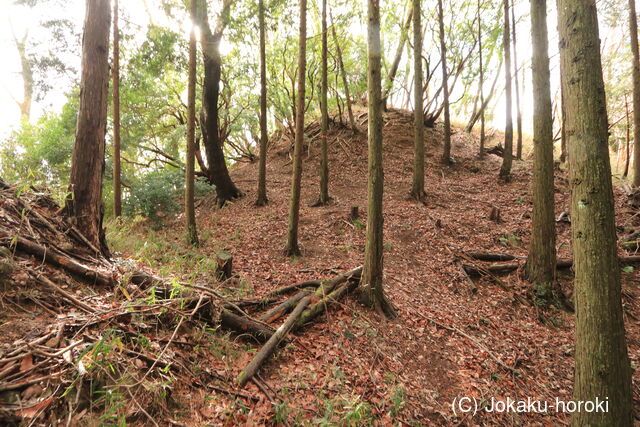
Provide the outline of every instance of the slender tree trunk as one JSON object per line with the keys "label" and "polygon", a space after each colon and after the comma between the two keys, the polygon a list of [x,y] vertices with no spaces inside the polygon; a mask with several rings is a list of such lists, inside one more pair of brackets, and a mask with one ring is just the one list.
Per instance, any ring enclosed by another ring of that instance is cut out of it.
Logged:
{"label": "slender tree trunk", "polygon": [[444,119],[444,143],[442,161],[445,164],[451,164],[451,130],[450,117],[449,94],[448,80],[447,59],[446,57],[447,53],[445,41],[445,35],[443,9],[442,0],[438,0],[438,10],[439,32],[441,56],[443,97]]}
{"label": "slender tree trunk", "polygon": [[191,0],[191,16],[193,24],[190,35],[189,46],[188,81],[188,96],[187,105],[188,109],[187,126],[187,141],[186,160],[185,183],[185,213],[187,236],[188,242],[194,246],[198,246],[199,244],[196,225],[194,192],[195,178],[195,115],[196,65],[197,47],[195,22],[196,22],[197,7],[196,0]]}
{"label": "slender tree trunk", "polygon": [[387,76],[384,87],[384,91],[382,95],[382,104],[384,109],[387,110],[387,101],[393,87],[394,81],[400,64],[405,43],[407,42],[409,35],[409,29],[412,21],[413,9],[411,6],[407,12],[403,27],[401,27],[400,39],[399,40],[395,55]]}
{"label": "slender tree trunk", "polygon": [[558,0],[558,17],[559,39],[563,86],[566,90],[567,132],[569,155],[569,171],[571,191],[572,239],[574,251],[576,330],[574,400],[582,401],[608,400],[608,411],[579,411],[573,414],[572,426],[633,426],[633,418],[631,390],[631,369],[627,351],[621,301],[621,283],[619,262],[617,255],[614,204],[608,143],[608,129],[605,90],[602,74],[596,0]]}
{"label": "slender tree trunk", "polygon": [[346,70],[344,66],[341,47],[338,39],[336,30],[332,15],[331,9],[329,9],[330,19],[333,38],[336,46],[336,52],[341,76],[345,92],[345,95],[348,114],[351,127],[354,133],[358,133],[358,129],[356,125],[353,113],[349,87],[348,82]]}
{"label": "slender tree trunk", "polygon": [[381,94],[381,53],[379,0],[368,0],[368,132],[368,202],[366,235],[364,263],[360,286],[360,293],[364,302],[389,317],[394,317],[396,313],[389,301],[385,297],[383,289],[383,176],[382,149],[382,110],[383,106]]}
{"label": "slender tree trunk", "polygon": [[464,130],[469,133],[472,131],[475,124],[479,119],[484,118],[485,112],[491,100],[496,93],[496,89],[497,83],[500,77],[500,72],[503,64],[503,60],[501,59],[498,64],[496,68],[496,74],[494,77],[490,90],[487,95],[484,96],[484,102],[480,104],[480,108],[473,113]]}
{"label": "slender tree trunk", "polygon": [[503,162],[500,171],[499,176],[502,181],[509,182],[511,178],[511,172],[513,144],[512,102],[511,64],[509,10],[509,0],[503,0],[504,8],[504,21],[503,38],[505,79],[506,119],[504,138],[504,147]]}
{"label": "slender tree trunk", "polygon": [[633,178],[633,185],[637,187],[640,186],[640,52],[638,42],[638,29],[636,7],[635,0],[629,0],[629,19],[631,46],[633,56],[632,69],[633,91],[633,123],[634,145]]}
{"label": "slender tree trunk", "polygon": [[533,216],[531,240],[526,266],[526,275],[528,280],[538,285],[542,285],[551,290],[551,285],[555,277],[556,256],[555,241],[554,192],[553,126],[548,47],[546,0],[531,0],[531,26],[533,50],[532,63],[532,75],[534,99],[534,156],[533,179]]}
{"label": "slender tree trunk", "polygon": [[306,26],[307,0],[300,0],[299,48],[298,67],[297,109],[295,117],[296,126],[291,191],[288,226],[287,244],[285,250],[287,256],[297,256],[301,255],[298,239],[299,214],[302,170],[302,151],[304,140],[305,98],[306,68]]}
{"label": "slender tree trunk", "polygon": [[122,204],[121,187],[121,160],[120,147],[121,143],[120,132],[120,108],[119,85],[120,76],[119,55],[119,25],[118,20],[119,12],[118,8],[119,4],[118,0],[114,0],[113,37],[113,130],[114,134],[113,157],[113,186],[114,208],[114,216],[119,217],[122,213],[121,202]]}
{"label": "slender tree trunk", "polygon": [[518,160],[522,160],[522,117],[520,97],[520,91],[519,76],[517,52],[516,26],[514,0],[512,0],[511,14],[513,43],[514,75],[514,80],[516,100],[516,120],[517,134],[516,153],[516,157]]}
{"label": "slender tree trunk", "polygon": [[625,99],[626,121],[626,150],[625,163],[623,175],[623,178],[626,178],[628,175],[630,160],[630,121],[629,106],[627,96],[625,93]]}
{"label": "slender tree trunk", "polygon": [[[561,81],[561,90],[560,88],[561,96],[561,127],[560,131],[561,135],[561,149],[560,162],[565,163],[568,159],[567,143],[566,126],[566,111],[565,90],[563,87]],[[562,69],[561,72],[562,75]]]}
{"label": "slender tree trunk", "polygon": [[242,196],[242,192],[237,188],[230,177],[220,137],[218,102],[220,85],[222,60],[219,49],[221,39],[231,2],[227,0],[224,1],[219,23],[214,34],[208,22],[207,0],[200,0],[198,7],[198,21],[201,32],[201,44],[204,58],[203,105],[204,118],[202,122],[203,143],[205,150],[209,173],[209,181],[216,186],[217,202],[219,206],[223,206],[229,201]]}
{"label": "slender tree trunk", "polygon": [[424,202],[426,199],[426,194],[424,188],[425,175],[424,168],[425,159],[424,146],[424,128],[423,105],[423,90],[422,86],[423,82],[422,61],[422,36],[421,13],[421,0],[413,0],[413,45],[414,67],[414,154],[413,177],[412,183],[411,196],[417,200]]}
{"label": "slender tree trunk", "polygon": [[66,201],[66,209],[69,215],[75,219],[78,228],[92,244],[102,250],[108,256],[108,249],[104,237],[102,222],[104,211],[102,201],[102,183],[104,172],[105,139],[107,115],[109,71],[109,34],[111,19],[110,0],[87,0],[83,37],[82,56],[81,88],[75,142],[71,164],[69,196]]}
{"label": "slender tree trunk", "polygon": [[328,63],[327,40],[327,0],[322,0],[322,15],[321,19],[322,23],[321,48],[321,88],[320,99],[321,121],[321,130],[320,134],[321,142],[320,175],[320,193],[316,205],[326,205],[330,199],[328,187],[329,179],[328,152],[328,124],[329,120],[328,113],[328,98]]}
{"label": "slender tree trunk", "polygon": [[267,121],[267,84],[266,61],[266,36],[265,11],[264,0],[259,0],[259,21],[260,43],[260,86],[261,90],[260,99],[260,150],[259,167],[258,194],[256,204],[258,206],[263,206],[267,204],[268,200],[266,188],[266,167],[268,138]]}
{"label": "slender tree trunk", "polygon": [[484,107],[485,103],[484,96],[484,69],[483,60],[482,41],[481,8],[481,0],[478,0],[478,12],[477,16],[478,22],[478,34],[479,56],[479,78],[480,100],[481,109],[480,114],[481,125],[480,130],[480,141],[479,156],[481,160],[485,157],[485,120]]}
{"label": "slender tree trunk", "polygon": [[33,73],[33,66],[26,52],[26,45],[28,37],[28,30],[21,39],[18,39],[11,24],[12,35],[19,55],[21,66],[21,74],[23,82],[23,94],[22,103],[16,100],[21,112],[21,118],[29,122],[32,103],[34,82]]}

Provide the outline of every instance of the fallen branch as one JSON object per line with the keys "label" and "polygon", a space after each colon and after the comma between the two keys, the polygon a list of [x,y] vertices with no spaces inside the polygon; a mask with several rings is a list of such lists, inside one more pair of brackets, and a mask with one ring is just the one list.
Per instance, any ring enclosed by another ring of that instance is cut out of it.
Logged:
{"label": "fallen branch", "polygon": [[471,258],[481,261],[511,261],[520,258],[527,258],[525,257],[519,257],[514,255],[498,253],[482,252],[464,252]]}
{"label": "fallen branch", "polygon": [[[463,264],[464,269],[470,276],[480,277],[488,274],[487,272],[491,274],[506,274],[518,269],[520,265],[519,263],[502,263],[498,264],[494,264],[487,266],[478,266],[467,264]],[[633,264],[640,263],[640,256],[619,256],[619,260],[620,264]],[[573,267],[573,259],[558,259],[556,263],[556,269],[565,269]]]}
{"label": "fallen branch", "polygon": [[316,288],[321,285],[320,281],[314,280],[316,281],[307,281],[298,283],[291,285],[286,286],[272,291],[266,294],[264,298],[267,298],[287,294],[294,291],[312,287]]}
{"label": "fallen branch", "polygon": [[89,284],[96,284],[104,286],[113,286],[118,283],[114,278],[108,275],[94,270],[82,264],[63,254],[54,248],[46,247],[27,239],[19,236],[13,236],[5,229],[0,229],[0,244],[9,247],[15,246],[17,250],[37,257],[41,259],[45,262],[54,266],[60,267],[76,276]]}
{"label": "fallen branch", "polygon": [[266,313],[261,316],[259,320],[270,323],[279,318],[282,314],[286,313],[296,307],[297,303],[306,296],[311,294],[311,291],[307,289],[303,289],[290,298],[286,300]]}
{"label": "fallen branch", "polygon": [[298,330],[311,321],[326,311],[327,308],[330,303],[337,301],[354,288],[359,283],[355,280],[351,280],[350,283],[345,284],[337,288],[324,298],[310,306],[300,317],[293,330]]}
{"label": "fallen branch", "polygon": [[269,326],[255,320],[249,317],[237,315],[227,310],[223,310],[220,316],[221,326],[239,333],[248,333],[261,341],[267,341],[274,334],[274,329]]}
{"label": "fallen branch", "polygon": [[254,357],[244,370],[238,375],[238,384],[242,387],[250,380],[264,362],[275,350],[278,345],[286,335],[293,327],[311,300],[311,296],[307,296],[299,301],[294,310],[283,324],[278,328],[261,349]]}
{"label": "fallen branch", "polygon": [[96,313],[97,310],[85,303],[81,301],[74,296],[70,293],[61,288],[47,278],[43,276],[33,277],[37,282],[47,287],[56,293],[62,296],[68,300],[74,305],[79,308],[89,313]]}

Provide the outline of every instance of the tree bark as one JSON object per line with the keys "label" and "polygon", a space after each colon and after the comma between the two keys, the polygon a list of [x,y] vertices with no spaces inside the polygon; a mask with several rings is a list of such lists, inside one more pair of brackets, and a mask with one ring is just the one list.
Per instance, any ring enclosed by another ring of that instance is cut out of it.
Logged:
{"label": "tree bark", "polygon": [[484,68],[483,61],[482,42],[481,7],[481,0],[478,0],[478,11],[477,15],[478,23],[479,67],[479,81],[480,103],[481,108],[480,113],[481,126],[480,129],[480,139],[479,156],[481,160],[485,157],[485,117],[484,108],[485,104],[484,95]]}
{"label": "tree bark", "polygon": [[444,116],[444,142],[442,159],[442,163],[447,164],[451,164],[451,134],[450,113],[448,80],[447,59],[446,57],[447,53],[445,39],[444,17],[443,12],[442,0],[438,0],[438,11],[439,33],[441,57],[443,98]]}
{"label": "tree bark", "polygon": [[407,42],[409,29],[412,21],[413,10],[410,6],[405,19],[404,24],[401,28],[400,37],[394,58],[387,76],[384,87],[384,92],[382,95],[382,105],[385,112],[387,108],[387,101],[393,87],[394,81],[400,64],[405,43]]}
{"label": "tree bark", "polygon": [[265,11],[264,0],[259,0],[259,5],[260,59],[260,124],[260,148],[259,167],[258,190],[256,205],[263,206],[267,204],[268,200],[266,188],[266,167],[268,138],[267,119],[267,84],[266,61],[266,36]]}
{"label": "tree bark", "polygon": [[513,135],[512,110],[512,94],[511,71],[510,27],[509,22],[509,0],[503,0],[504,8],[504,21],[503,38],[504,60],[505,80],[506,120],[504,138],[504,149],[503,160],[499,175],[500,181],[509,182],[511,177]]}
{"label": "tree bark", "polygon": [[109,253],[104,237],[102,223],[104,211],[102,201],[102,183],[104,172],[105,139],[107,115],[109,70],[108,56],[109,52],[109,34],[111,19],[110,0],[87,0],[83,35],[81,85],[75,144],[72,157],[69,192],[65,207],[69,216],[75,219],[77,227],[94,246],[99,247],[107,257]]}
{"label": "tree bark", "polygon": [[631,369],[627,352],[621,300],[621,283],[614,218],[614,202],[608,146],[608,130],[605,91],[602,73],[596,0],[558,0],[558,23],[563,86],[565,90],[567,139],[571,193],[572,239],[574,256],[576,327],[574,399],[578,401],[593,401],[597,398],[609,400],[608,412],[575,412],[571,421],[574,426],[633,426],[631,391]]}
{"label": "tree bark", "polygon": [[197,10],[197,0],[191,0],[190,4],[191,8],[191,18],[194,23],[190,32],[189,49],[188,78],[188,94],[187,107],[188,111],[187,124],[187,139],[185,181],[185,214],[187,237],[188,242],[195,247],[199,245],[196,222],[195,211],[195,148],[195,117],[196,63],[197,50],[196,39],[196,29],[195,25]]}
{"label": "tree bark", "polygon": [[422,48],[421,2],[421,0],[413,0],[413,35],[414,75],[414,155],[413,174],[411,196],[417,200],[424,202],[426,199],[426,194],[424,188],[424,183],[425,179],[424,174],[425,155],[424,150],[424,128],[423,105],[423,95]]}
{"label": "tree bark", "polygon": [[351,127],[354,133],[355,134],[359,132],[355,122],[352,106],[347,76],[343,61],[342,54],[342,50],[339,43],[335,26],[332,15],[331,9],[329,8],[330,19],[331,23],[331,28],[333,37],[336,47],[336,53],[341,76],[345,93],[345,100],[347,107],[348,114]]}
{"label": "tree bark", "polygon": [[243,195],[235,185],[230,177],[220,137],[219,114],[218,106],[221,74],[222,60],[219,49],[220,42],[222,37],[232,0],[224,0],[216,31],[212,32],[208,19],[208,10],[206,0],[199,0],[197,18],[201,33],[201,45],[203,53],[204,70],[203,93],[203,119],[201,124],[203,136],[203,140],[208,166],[210,183],[216,186],[217,202],[221,208],[228,202]]}
{"label": "tree bark", "polygon": [[634,145],[633,178],[633,185],[637,187],[640,186],[640,51],[638,41],[638,29],[636,7],[635,0],[629,0],[629,20],[631,47],[633,56],[632,65],[633,97],[633,123]]}
{"label": "tree bark", "polygon": [[548,47],[546,0],[531,0],[532,55],[532,75],[534,99],[534,156],[533,179],[533,216],[531,238],[525,273],[528,280],[536,284],[551,284],[555,277],[555,260],[556,256],[555,241],[554,194],[553,126]]}
{"label": "tree bark", "polygon": [[379,0],[368,0],[368,147],[368,203],[364,266],[360,285],[362,298],[365,303],[389,317],[393,317],[397,314],[384,295],[383,286],[383,174],[382,151],[382,111],[383,105],[381,97],[381,53]]}
{"label": "tree bark", "polygon": [[516,100],[516,120],[517,134],[516,153],[516,157],[518,160],[522,160],[522,144],[523,140],[522,133],[522,115],[520,97],[520,88],[518,64],[517,53],[516,23],[515,16],[515,0],[512,0],[511,15],[512,27],[514,70],[514,80]]}
{"label": "tree bark", "polygon": [[623,174],[623,178],[626,178],[628,175],[630,160],[630,121],[629,106],[627,96],[625,93],[625,102],[626,124],[626,136],[625,159],[625,164]]}
{"label": "tree bark", "polygon": [[305,97],[306,69],[306,24],[307,0],[300,0],[299,50],[298,67],[297,110],[295,115],[296,121],[296,131],[294,145],[294,152],[292,178],[289,212],[287,244],[285,250],[287,256],[299,256],[301,253],[298,242],[299,211],[301,187],[302,165],[302,151],[304,139]]}
{"label": "tree bark", "polygon": [[113,131],[114,135],[113,150],[113,180],[114,216],[118,217],[122,215],[121,176],[121,159],[120,148],[121,144],[120,131],[120,107],[119,84],[120,77],[119,54],[119,24],[118,20],[119,16],[119,4],[118,0],[114,0],[113,37],[113,69],[112,73],[113,81]]}
{"label": "tree bark", "polygon": [[327,0],[322,0],[322,11],[321,18],[322,24],[321,45],[321,86],[320,99],[321,121],[321,129],[320,133],[321,143],[320,170],[320,193],[316,205],[326,205],[330,199],[328,186],[329,180],[328,151],[328,124],[329,120],[328,113],[327,97],[328,89],[328,66],[327,37]]}

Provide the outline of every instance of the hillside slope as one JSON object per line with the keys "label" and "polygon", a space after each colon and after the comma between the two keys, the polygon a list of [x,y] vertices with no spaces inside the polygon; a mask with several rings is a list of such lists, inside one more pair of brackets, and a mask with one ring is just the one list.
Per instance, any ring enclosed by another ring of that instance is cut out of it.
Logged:
{"label": "hillside slope", "polygon": [[[426,206],[408,199],[412,166],[412,117],[409,112],[391,111],[385,114],[384,141],[385,195],[385,290],[401,315],[395,320],[386,322],[351,300],[296,340],[299,346],[289,347],[269,363],[263,376],[290,408],[289,416],[307,418],[320,415],[327,400],[368,402],[375,417],[389,417],[402,407],[400,421],[449,425],[453,423],[495,425],[509,425],[539,421],[558,423],[569,422],[568,414],[478,414],[474,419],[454,416],[450,405],[455,397],[501,398],[570,399],[573,379],[573,315],[553,307],[543,311],[533,303],[529,287],[516,272],[502,279],[503,288],[487,278],[472,285],[457,263],[455,254],[475,249],[526,256],[531,215],[530,162],[514,162],[513,181],[507,185],[496,182],[501,159],[490,154],[482,161],[477,159],[477,141],[457,128],[452,138],[455,166],[443,167],[440,163],[441,128],[427,129]],[[331,205],[320,207],[309,207],[317,199],[319,138],[314,140],[304,158],[300,234],[303,258],[291,260],[283,255],[286,234],[291,165],[288,141],[282,141],[271,148],[268,161],[268,207],[254,207],[257,165],[248,164],[235,168],[232,176],[247,196],[222,210],[212,210],[208,202],[198,212],[199,228],[211,234],[211,252],[222,245],[235,255],[235,270],[258,295],[277,287],[352,268],[362,263],[365,231],[348,220],[350,208],[355,205],[366,216],[366,114],[360,116],[361,133],[354,137],[349,130],[334,126],[329,135]],[[640,356],[635,284],[633,274],[624,274],[630,356],[636,365]],[[570,225],[562,221],[557,225],[559,257],[570,258]],[[556,214],[568,210],[568,192],[564,176],[556,178]],[[564,292],[571,295],[570,273],[562,273],[561,280]],[[500,208],[502,221],[497,223],[488,218],[492,207]],[[619,223],[629,222],[622,208],[624,200],[619,196]]]}

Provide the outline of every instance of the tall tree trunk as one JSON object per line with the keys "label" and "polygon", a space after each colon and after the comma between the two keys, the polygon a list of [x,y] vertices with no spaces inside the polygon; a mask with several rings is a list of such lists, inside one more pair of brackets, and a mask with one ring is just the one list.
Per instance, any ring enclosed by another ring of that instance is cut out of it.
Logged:
{"label": "tall tree trunk", "polygon": [[556,256],[555,241],[554,196],[553,124],[551,99],[546,6],[546,0],[531,0],[530,5],[531,9],[532,55],[532,76],[534,99],[534,156],[533,179],[533,216],[531,240],[526,266],[526,275],[528,280],[538,285],[544,286],[550,290],[555,277]]}
{"label": "tall tree trunk", "polygon": [[356,125],[353,113],[351,99],[346,70],[344,66],[341,47],[338,39],[336,30],[332,15],[331,9],[329,9],[330,18],[331,24],[331,28],[333,37],[336,47],[336,52],[341,76],[345,92],[345,100],[347,107],[350,125],[354,133],[358,133],[358,129]]}
{"label": "tall tree trunk", "polygon": [[291,191],[289,213],[287,243],[285,250],[287,256],[297,256],[301,255],[298,240],[299,212],[300,202],[302,167],[302,152],[304,140],[305,98],[306,68],[306,26],[307,0],[300,0],[299,48],[298,67],[298,87],[297,89],[296,126]]}
{"label": "tall tree trunk", "polygon": [[623,175],[623,178],[626,178],[628,175],[630,160],[630,121],[629,106],[627,96],[625,93],[626,127],[626,138],[625,163]]}
{"label": "tall tree trunk", "polygon": [[492,99],[496,92],[497,83],[500,77],[500,73],[503,63],[503,59],[501,59],[498,64],[494,78],[488,94],[484,96],[484,100],[476,111],[474,111],[470,119],[465,127],[465,131],[469,133],[473,130],[476,122],[483,117],[491,99]]}
{"label": "tall tree trunk", "polygon": [[197,50],[196,29],[195,25],[197,12],[197,0],[190,0],[190,11],[193,24],[190,35],[189,46],[188,81],[188,94],[187,107],[188,111],[187,124],[187,144],[186,157],[185,180],[185,213],[187,236],[187,241],[195,247],[199,244],[196,225],[194,192],[195,178],[195,152],[196,148],[195,137],[195,118],[196,62]]}
{"label": "tall tree trunk", "polygon": [[481,8],[481,0],[478,0],[478,11],[477,15],[478,23],[478,34],[479,56],[479,78],[480,104],[481,108],[480,115],[481,124],[480,131],[480,139],[479,156],[481,160],[485,157],[485,117],[484,108],[485,104],[484,95],[484,67],[483,62],[482,41]]}
{"label": "tall tree trunk", "polygon": [[573,414],[572,425],[577,426],[632,426],[631,370],[627,350],[621,301],[621,285],[620,270],[616,247],[616,233],[614,219],[614,204],[608,143],[608,129],[605,90],[602,74],[596,0],[558,0],[559,43],[563,86],[566,90],[567,132],[569,155],[569,171],[571,190],[572,238],[574,255],[576,328],[574,400],[582,401],[608,400],[608,412],[593,412],[579,411]]}
{"label": "tall tree trunk", "polygon": [[387,106],[387,101],[393,87],[394,82],[401,60],[404,46],[408,39],[409,29],[412,21],[413,9],[411,6],[407,12],[405,20],[401,30],[400,37],[393,61],[388,72],[384,87],[384,91],[382,95],[382,104],[386,112]]}
{"label": "tall tree trunk", "polygon": [[[565,90],[561,82],[561,86],[560,90],[561,94],[561,110],[560,108],[561,116],[561,127],[560,131],[561,135],[561,149],[560,162],[565,163],[568,159],[567,143],[566,126],[566,111]],[[562,70],[562,64],[561,67]]]}
{"label": "tall tree trunk", "polygon": [[383,289],[383,198],[382,126],[381,71],[380,11],[379,6],[379,0],[368,0],[368,139],[368,202],[366,235],[364,263],[360,286],[360,293],[364,302],[389,317],[394,317],[396,313],[389,301],[385,297]]}
{"label": "tall tree trunk", "polygon": [[451,130],[450,117],[449,94],[448,80],[447,59],[446,57],[447,53],[445,41],[445,35],[443,9],[442,0],[438,0],[438,10],[439,32],[441,57],[443,98],[444,118],[444,142],[442,160],[444,164],[451,164]]}
{"label": "tall tree trunk", "polygon": [[327,0],[322,0],[322,8],[321,19],[322,23],[321,48],[321,86],[320,99],[321,121],[321,130],[320,134],[321,142],[320,175],[320,193],[316,205],[326,205],[330,200],[328,187],[329,179],[328,152],[328,124],[329,120],[328,113],[327,97],[328,89],[328,63],[327,40]]}
{"label": "tall tree trunk", "polygon": [[102,201],[102,184],[104,172],[105,138],[107,115],[109,72],[109,34],[111,19],[110,0],[87,0],[83,35],[81,73],[81,86],[75,143],[73,151],[70,178],[69,196],[66,201],[66,209],[69,215],[75,219],[78,228],[95,246],[100,248],[108,256],[108,250],[104,237],[102,223],[104,211]]}
{"label": "tall tree trunk", "polygon": [[230,201],[243,195],[235,185],[230,177],[220,138],[219,117],[218,105],[220,85],[222,60],[219,48],[231,2],[230,0],[224,0],[216,31],[212,32],[208,20],[207,0],[199,0],[197,19],[201,32],[201,44],[203,53],[204,67],[203,96],[202,100],[204,117],[202,124],[203,141],[209,170],[209,180],[216,188],[218,206],[223,206]]}
{"label": "tall tree trunk", "polygon": [[632,68],[633,90],[633,124],[634,142],[633,185],[637,187],[640,186],[640,52],[638,42],[638,27],[635,0],[629,0],[629,19],[631,46],[633,57]]}
{"label": "tall tree trunk", "polygon": [[30,118],[31,107],[32,105],[34,80],[33,75],[33,66],[26,52],[26,45],[28,37],[28,30],[21,39],[18,39],[11,24],[11,29],[14,42],[20,58],[21,65],[21,69],[20,73],[23,81],[23,95],[22,102],[16,101],[20,109],[22,119],[28,122]]}
{"label": "tall tree trunk", "polygon": [[518,160],[522,160],[522,145],[523,141],[522,136],[522,117],[520,97],[520,89],[519,76],[517,52],[516,25],[515,14],[514,10],[515,6],[514,0],[512,0],[511,14],[513,43],[514,75],[514,80],[516,100],[516,120],[517,134],[516,153],[516,157]]}
{"label": "tall tree trunk", "polygon": [[511,65],[509,10],[509,0],[503,0],[504,8],[504,20],[503,39],[504,59],[505,81],[506,115],[506,120],[504,136],[504,147],[503,162],[500,170],[499,177],[502,181],[509,182],[511,178],[511,173],[513,145],[512,101]]}
{"label": "tall tree trunk", "polygon": [[121,160],[120,147],[121,143],[120,132],[120,107],[119,84],[120,77],[119,54],[119,25],[118,21],[119,13],[119,4],[118,0],[114,0],[113,37],[113,131],[114,135],[113,150],[113,178],[114,216],[118,217],[122,215],[121,176]]}
{"label": "tall tree trunk", "polygon": [[261,91],[260,96],[260,150],[259,167],[258,194],[256,204],[258,206],[263,206],[267,204],[268,200],[266,188],[266,167],[268,138],[267,121],[267,90],[266,55],[266,36],[265,11],[264,0],[259,0],[259,21],[260,43],[260,87]]}
{"label": "tall tree trunk", "polygon": [[424,187],[425,175],[424,168],[425,159],[424,146],[424,128],[423,105],[423,95],[422,48],[421,2],[421,0],[413,0],[413,45],[414,67],[414,154],[413,177],[412,183],[411,196],[417,200],[424,202],[426,198]]}

